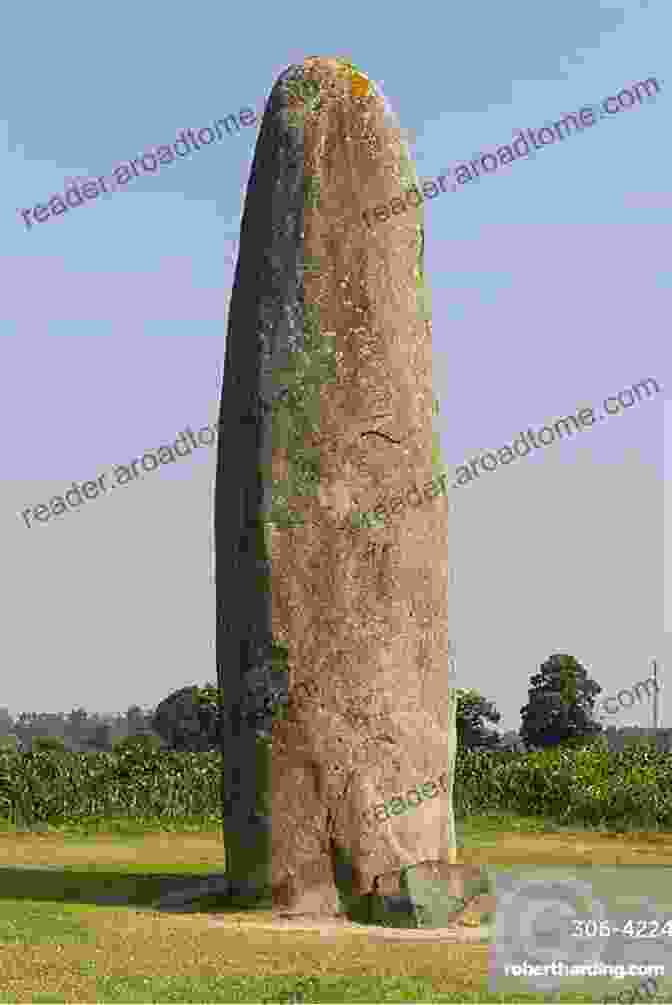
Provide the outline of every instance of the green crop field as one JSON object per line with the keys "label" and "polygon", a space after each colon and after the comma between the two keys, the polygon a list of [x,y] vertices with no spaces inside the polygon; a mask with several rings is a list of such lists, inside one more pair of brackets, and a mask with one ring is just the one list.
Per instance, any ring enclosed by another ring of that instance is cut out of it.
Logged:
{"label": "green crop field", "polygon": [[[151,907],[157,896],[224,869],[222,833],[219,824],[219,756],[157,752],[136,758],[113,755],[0,754],[0,990],[0,1002],[435,1002],[545,1001],[544,995],[497,995],[488,993],[488,945],[375,942],[364,935],[348,933],[328,939],[316,932],[268,931],[254,925],[271,917],[268,907],[210,898],[178,911],[162,912]],[[533,862],[539,865],[672,865],[672,831],[669,807],[669,757],[634,748],[616,756],[596,749],[513,756],[462,754],[456,768],[456,807],[461,860],[502,868]],[[592,1001],[590,995],[565,993],[555,1001]],[[634,977],[616,984],[619,991],[637,983]]]}

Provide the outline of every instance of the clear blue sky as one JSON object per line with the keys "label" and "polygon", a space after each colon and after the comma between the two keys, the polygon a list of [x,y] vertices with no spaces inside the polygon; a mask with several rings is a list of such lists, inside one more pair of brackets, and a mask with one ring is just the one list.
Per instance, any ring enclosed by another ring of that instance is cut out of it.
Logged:
{"label": "clear blue sky", "polygon": [[[569,652],[585,662],[608,696],[646,676],[651,658],[672,669],[672,614],[663,614],[665,404],[669,391],[672,75],[669,71],[672,16],[669,2],[611,2],[426,4],[414,11],[381,3],[252,8],[195,1],[188,6],[122,3],[102,14],[26,2],[5,10],[0,118],[2,295],[0,299],[3,452],[0,539],[2,551],[3,649],[0,705],[20,711],[123,711],[133,702],[147,708],[181,685],[215,680],[212,516],[216,449],[208,446],[121,489],[27,530],[19,512],[173,440],[182,429],[216,422],[233,265],[226,261],[236,235],[258,127],[252,127],[27,231],[19,212],[64,191],[66,177],[110,175],[114,167],[249,105],[260,112],[278,74],[307,56],[348,56],[380,84],[404,127],[413,131],[418,172],[426,179],[510,141],[519,129],[538,128],[655,75],[662,85],[658,97],[600,120],[591,128],[426,204],[426,266],[433,297],[435,376],[444,458],[449,468],[581,409],[653,376],[662,392],[575,436],[450,491],[451,633],[457,652],[457,685],[480,689],[502,712],[501,728],[518,728],[531,676],[552,651]],[[613,717],[614,724],[649,724],[649,706]],[[663,691],[662,722],[671,726]]]}

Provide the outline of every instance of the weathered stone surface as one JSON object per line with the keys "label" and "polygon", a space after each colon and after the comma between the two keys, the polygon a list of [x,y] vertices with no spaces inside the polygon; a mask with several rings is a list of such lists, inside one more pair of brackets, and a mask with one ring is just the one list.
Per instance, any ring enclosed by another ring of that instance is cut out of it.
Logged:
{"label": "weathered stone surface", "polygon": [[[224,829],[229,875],[272,889],[275,906],[299,913],[350,913],[373,889],[376,876],[420,862],[449,859],[454,850],[452,787],[455,747],[455,694],[449,688],[447,501],[441,491],[432,388],[431,329],[423,270],[422,210],[413,208],[369,229],[361,213],[401,195],[417,180],[400,135],[365,76],[335,59],[309,59],[283,73],[273,89],[261,126],[242,219],[239,260],[231,299],[220,420],[215,508],[218,682],[223,693]],[[382,498],[392,502],[381,526],[358,528],[350,515],[375,509]],[[417,484],[417,501],[395,509],[395,498]]]}
{"label": "weathered stone surface", "polygon": [[495,897],[491,894],[493,883],[486,867],[433,861],[389,872],[376,879],[370,905],[370,922],[396,927],[441,928],[455,923],[467,913],[471,915],[484,915],[495,911]]}

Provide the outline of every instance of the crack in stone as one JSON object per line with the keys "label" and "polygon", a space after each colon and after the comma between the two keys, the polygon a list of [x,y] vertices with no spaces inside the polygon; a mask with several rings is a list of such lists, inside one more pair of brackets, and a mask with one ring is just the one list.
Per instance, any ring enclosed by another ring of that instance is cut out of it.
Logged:
{"label": "crack in stone", "polygon": [[386,434],[379,431],[368,431],[360,434],[363,437],[370,435],[376,435],[384,438],[393,443],[400,444],[404,441],[399,440],[395,440]]}

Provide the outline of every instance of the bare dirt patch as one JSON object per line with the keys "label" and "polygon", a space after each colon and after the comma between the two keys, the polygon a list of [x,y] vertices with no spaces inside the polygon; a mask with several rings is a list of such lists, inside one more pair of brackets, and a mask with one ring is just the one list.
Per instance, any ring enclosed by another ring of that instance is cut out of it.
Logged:
{"label": "bare dirt patch", "polygon": [[[0,866],[33,865],[71,866],[124,864],[133,867],[148,864],[182,868],[201,867],[210,872],[224,871],[224,852],[221,831],[212,831],[199,834],[148,833],[137,840],[116,838],[107,834],[80,840],[65,838],[57,833],[35,834],[0,834]],[[459,861],[472,864],[510,865],[519,864],[560,865],[593,864],[597,865],[640,864],[646,858],[647,864],[672,865],[672,833],[603,834],[583,831],[531,834],[508,832],[484,836],[473,848],[467,847],[459,851]]]}
{"label": "bare dirt patch", "polygon": [[[2,945],[4,989],[16,1000],[32,1000],[36,990],[58,990],[67,1001],[96,1001],[95,974],[108,976],[151,975],[158,977],[281,975],[303,975],[396,978],[406,976],[431,980],[434,992],[479,991],[487,980],[489,945],[477,943],[481,936],[478,925],[456,925],[449,930],[387,929],[327,919],[281,918],[271,910],[225,912],[217,906],[173,913],[153,911],[149,906],[96,906],[72,901],[62,907],[84,924],[95,941],[82,946],[62,939],[62,922],[49,921],[47,908],[43,928],[53,925],[54,943],[31,944],[31,940]],[[6,869],[17,865],[77,871],[85,868],[138,873],[223,872],[222,832],[216,830],[197,834],[148,834],[129,840],[104,834],[92,839],[75,839],[56,834],[0,834],[0,865]],[[579,831],[542,834],[484,832],[474,837],[472,848],[460,850],[459,861],[493,865],[672,864],[672,833],[602,834]],[[15,921],[19,903],[6,905]]]}
{"label": "bare dirt patch", "polygon": [[[468,944],[478,944],[488,936],[488,929],[483,926],[463,925],[459,923],[444,928],[424,929],[397,928],[358,924],[344,920],[333,920],[327,921],[319,919],[291,920],[277,917],[267,922],[249,921],[245,924],[246,930],[269,930],[276,933],[283,932],[297,933],[304,932],[315,934],[323,938],[339,939],[345,936],[357,936],[380,940],[416,943],[435,943],[433,942]],[[229,921],[210,921],[210,927],[229,927]]]}
{"label": "bare dirt patch", "polygon": [[487,975],[488,946],[469,943],[452,929],[443,935],[439,930],[382,929],[377,926],[363,926],[345,922],[290,922],[275,918],[272,912],[247,912],[219,918],[204,914],[180,915],[161,915],[135,909],[121,913],[105,910],[87,916],[87,922],[99,936],[107,958],[105,973],[124,966],[128,956],[153,975],[196,968],[201,974],[301,974],[354,976],[375,974],[384,977],[413,975],[432,978],[439,985],[453,979],[456,968],[470,974],[477,984]]}
{"label": "bare dirt patch", "polygon": [[21,864],[37,866],[54,865],[62,868],[92,865],[111,866],[122,864],[132,867],[147,863],[158,866],[185,868],[198,868],[202,866],[210,871],[223,870],[225,857],[221,832],[207,832],[200,834],[149,833],[137,839],[117,838],[108,834],[78,840],[55,833],[35,834],[0,834],[0,867],[14,867]]}
{"label": "bare dirt patch", "polygon": [[[93,839],[65,840],[58,834],[0,835],[0,868],[32,866],[52,869],[103,868],[107,866],[150,872],[157,869],[178,875],[181,870],[224,873],[222,833],[216,831],[199,834],[171,834],[149,833],[140,839],[127,841],[105,835]],[[217,906],[204,910],[196,904],[177,913],[137,907],[127,911],[125,927],[143,927],[150,921],[166,932],[176,927],[203,931],[207,929],[227,930],[233,934],[245,932],[263,937],[264,933],[320,940],[324,938],[382,942],[402,941],[415,944],[452,942],[465,945],[477,943],[488,934],[480,924],[480,913],[467,910],[454,926],[444,929],[397,929],[363,925],[340,919],[282,916],[280,912],[264,911],[218,912]],[[511,865],[593,865],[672,864],[672,833],[607,834],[578,831],[546,834],[504,833],[482,839],[485,846],[461,849],[459,862],[504,867]]]}

